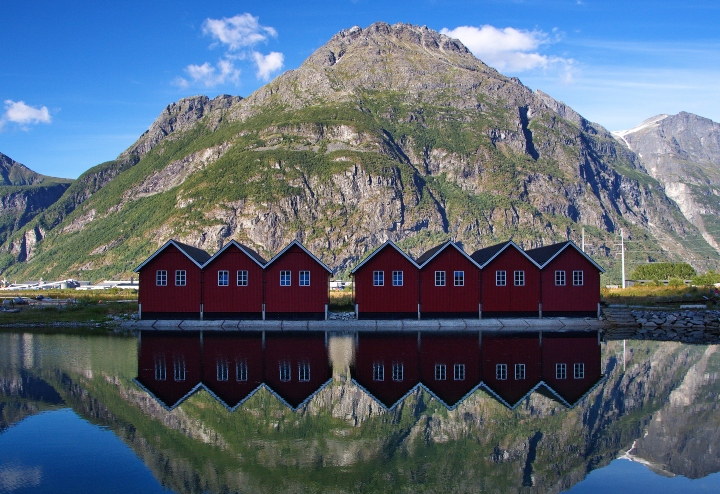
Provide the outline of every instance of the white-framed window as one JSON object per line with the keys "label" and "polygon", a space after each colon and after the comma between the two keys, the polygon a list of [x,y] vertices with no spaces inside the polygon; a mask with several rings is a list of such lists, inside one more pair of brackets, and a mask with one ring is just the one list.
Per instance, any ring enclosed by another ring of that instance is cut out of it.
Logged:
{"label": "white-framed window", "polygon": [[219,270],[218,273],[218,286],[229,286],[229,271],[225,270]]}
{"label": "white-framed window", "polygon": [[310,382],[310,363],[305,361],[298,363],[298,380],[301,382]]}
{"label": "white-framed window", "polygon": [[497,272],[496,270],[496,286],[506,286],[506,271],[502,270],[498,270]]}
{"label": "white-framed window", "polygon": [[216,373],[218,381],[228,381],[229,377],[229,368],[228,361],[219,357],[216,361]]}
{"label": "white-framed window", "polygon": [[403,286],[403,271],[393,271],[392,274],[392,282],[393,286]]}
{"label": "white-framed window", "polygon": [[167,286],[167,270],[159,270],[157,271],[156,272],[156,286]]}
{"label": "white-framed window", "polygon": [[444,271],[435,271],[435,286],[446,286],[446,272]]}
{"label": "white-framed window", "polygon": [[155,380],[160,381],[166,381],[166,371],[167,373],[165,355],[163,354],[159,354],[154,356]]}
{"label": "white-framed window", "polygon": [[459,381],[461,381],[465,380],[465,364],[456,363],[455,365],[454,363],[454,380]]}
{"label": "white-framed window", "polygon": [[373,381],[384,381],[384,363],[382,362],[373,362]]}
{"label": "white-framed window", "polygon": [[556,379],[566,379],[567,377],[567,367],[565,363],[559,363],[557,364],[556,365]]}
{"label": "white-framed window", "polygon": [[237,273],[237,286],[248,286],[248,271],[246,270],[238,270]]}
{"label": "white-framed window", "polygon": [[392,380],[395,381],[403,381],[404,377],[404,364],[401,362],[393,362],[392,367]]}
{"label": "white-framed window", "polygon": [[555,285],[558,286],[565,286],[566,284],[566,274],[564,270],[559,270],[555,271]]}
{"label": "white-framed window", "polygon": [[291,380],[291,367],[290,362],[286,361],[279,361],[279,378],[281,382],[287,382]]}
{"label": "white-framed window", "polygon": [[435,364],[435,380],[437,381],[442,380],[446,380],[446,365],[444,364]]}
{"label": "white-framed window", "polygon": [[178,286],[186,286],[186,271],[184,270],[176,270],[175,273],[175,285]]}
{"label": "white-framed window", "polygon": [[584,363],[575,363],[574,366],[574,379],[584,379],[585,375],[584,374]]}
{"label": "white-framed window", "polygon": [[248,381],[248,367],[246,359],[236,359],[235,363],[236,369],[236,381]]}
{"label": "white-framed window", "polygon": [[507,380],[507,365],[505,364],[496,364],[496,379],[499,380]]}
{"label": "white-framed window", "polygon": [[376,286],[384,286],[384,271],[373,271],[373,285]]}
{"label": "white-framed window", "polygon": [[310,286],[310,271],[300,271],[299,274],[299,285],[302,286]]}
{"label": "white-framed window", "polygon": [[176,355],[173,359],[174,375],[174,381],[186,381],[186,365],[185,360],[183,355]]}
{"label": "white-framed window", "polygon": [[515,364],[514,369],[514,374],[515,380],[525,380],[526,378],[526,371],[525,364]]}
{"label": "white-framed window", "polygon": [[284,271],[280,271],[280,286],[291,286],[291,271],[287,270],[282,270]]}
{"label": "white-framed window", "polygon": [[517,270],[515,271],[514,272],[514,285],[517,286],[525,286],[525,272],[522,270]]}
{"label": "white-framed window", "polygon": [[464,271],[454,271],[454,286],[464,286]]}
{"label": "white-framed window", "polygon": [[574,270],[573,273],[573,285],[576,286],[582,286],[584,283],[584,272],[581,270]]}

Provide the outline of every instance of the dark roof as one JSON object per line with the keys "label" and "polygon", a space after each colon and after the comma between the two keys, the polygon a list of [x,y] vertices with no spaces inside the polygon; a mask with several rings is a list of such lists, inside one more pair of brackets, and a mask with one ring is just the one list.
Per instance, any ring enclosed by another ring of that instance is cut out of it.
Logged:
{"label": "dark roof", "polygon": [[218,257],[227,249],[234,245],[236,247],[254,260],[260,267],[264,267],[267,261],[255,251],[244,245],[239,243],[234,240],[232,240],[226,244],[207,261],[205,263],[202,268],[204,268],[210,264]]}
{"label": "dark roof", "polygon": [[265,265],[267,262],[259,253],[243,244],[240,244],[247,254],[251,256],[257,261],[262,264]]}
{"label": "dark roof", "polygon": [[387,247],[392,247],[412,264],[419,269],[420,265],[407,254],[395,245],[392,241],[388,240],[375,250],[367,257],[351,270],[351,274],[354,274],[356,272],[364,265],[368,262],[377,254]]}
{"label": "dark roof", "polygon": [[199,248],[195,247],[173,240],[173,243],[180,249],[189,257],[193,259],[197,263],[201,265],[208,261],[211,256],[205,251]]}
{"label": "dark roof", "polygon": [[525,253],[529,256],[539,264],[543,265],[552,258],[559,252],[563,249],[571,242],[567,241],[558,243],[537,248],[528,250]]}
{"label": "dark roof", "polygon": [[444,243],[432,248],[420,256],[416,261],[419,266],[423,264],[450,243],[451,241],[444,242]]}
{"label": "dark roof", "polygon": [[485,264],[507,246],[512,241],[507,241],[501,243],[478,250],[473,253],[470,257],[478,264],[482,266]]}

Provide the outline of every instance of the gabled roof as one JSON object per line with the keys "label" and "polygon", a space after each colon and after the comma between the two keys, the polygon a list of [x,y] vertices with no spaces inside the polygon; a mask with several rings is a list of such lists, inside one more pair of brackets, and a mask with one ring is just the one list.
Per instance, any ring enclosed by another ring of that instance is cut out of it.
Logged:
{"label": "gabled roof", "polygon": [[571,241],[562,242],[529,250],[525,253],[533,259],[543,268],[559,255],[564,250],[567,248],[573,248],[595,266],[602,274],[606,271],[601,267],[589,256],[579,248]]}
{"label": "gabled roof", "polygon": [[534,259],[527,255],[527,253],[512,241],[507,241],[502,243],[491,246],[475,251],[470,257],[482,268],[483,268],[497,257],[506,249],[512,247],[516,249],[530,261],[539,268],[541,267]]}
{"label": "gabled roof", "polygon": [[143,384],[138,378],[134,378],[133,381],[135,384],[148,394],[164,408],[169,411],[171,411],[181,404],[184,401],[202,387],[202,383],[199,383],[194,386],[185,394],[173,403],[167,403],[157,395],[148,387]]}
{"label": "gabled roof", "polygon": [[366,258],[351,271],[351,274],[353,274],[358,270],[366,263],[385,248],[389,246],[393,248],[405,258],[412,264],[419,269],[421,267],[415,261],[395,245],[392,241],[388,240],[375,250],[371,255]]}
{"label": "gabled roof", "polygon": [[158,249],[153,254],[134,270],[134,272],[138,272],[148,263],[163,251],[171,245],[175,246],[177,248],[196,265],[200,268],[209,260],[211,256],[206,251],[171,239]]}
{"label": "gabled roof", "polygon": [[223,253],[227,249],[231,246],[235,246],[245,253],[247,255],[262,268],[267,262],[262,256],[252,249],[234,240],[232,240],[225,245],[216,253],[209,259],[204,263],[203,268],[207,266]]}
{"label": "gabled roof", "polygon": [[573,408],[579,404],[586,397],[607,380],[607,375],[602,375],[593,385],[589,387],[587,391],[579,398],[575,402],[571,403],[566,400],[562,393],[557,391],[543,381],[545,387],[556,399],[569,408]]}
{"label": "gabled roof", "polygon": [[448,241],[429,250],[422,255],[418,258],[416,263],[422,268],[443,251],[447,248],[452,247],[454,248],[479,268],[481,267],[474,259],[464,252],[464,250],[457,246],[457,244],[451,241]]}
{"label": "gabled roof", "polygon": [[332,270],[326,266],[326,265],[315,256],[311,253],[297,240],[294,240],[289,244],[280,252],[276,255],[269,261],[265,264],[265,268],[269,267],[270,265],[278,259],[288,250],[293,246],[296,245],[311,257],[327,271],[332,274]]}

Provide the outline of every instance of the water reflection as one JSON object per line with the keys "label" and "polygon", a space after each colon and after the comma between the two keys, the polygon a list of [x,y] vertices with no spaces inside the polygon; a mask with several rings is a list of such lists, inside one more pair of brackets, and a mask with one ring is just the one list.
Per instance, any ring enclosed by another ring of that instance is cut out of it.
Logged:
{"label": "water reflection", "polygon": [[[136,339],[53,335],[0,334],[0,471],[7,475],[6,491],[14,489],[13,477],[38,491],[74,490],[72,484],[51,486],[47,457],[32,453],[54,434],[31,433],[18,440],[18,433],[35,423],[30,418],[73,412],[83,424],[108,430],[128,446],[161,486],[176,492],[369,492],[392,491],[515,492],[519,490],[558,492],[583,484],[588,473],[602,469],[607,491],[615,458],[623,456],[664,475],[717,480],[720,463],[719,440],[720,353],[717,346],[696,346],[670,342],[627,341],[626,369],[623,373],[623,342],[599,342],[579,335],[556,342],[549,333],[521,335],[463,334],[408,334],[390,344],[378,332],[327,338],[322,334],[304,334],[300,340],[283,340],[294,334],[266,333],[264,348],[261,334],[185,333],[173,343],[160,341],[164,333],[143,333],[140,346]],[[202,382],[197,391],[170,411],[132,382],[156,378],[155,356],[163,354],[165,382],[184,377],[166,400],[169,408]],[[61,457],[67,471],[82,472],[90,460],[81,454],[98,455],[98,448],[89,444]],[[371,396],[352,381],[372,385],[374,362],[384,362],[384,380],[399,383],[397,388],[378,388]],[[66,419],[62,426],[75,443],[83,444],[83,435],[74,433],[75,422]],[[583,363],[587,383],[574,388],[575,363]],[[393,363],[403,363],[403,381],[393,381]],[[456,364],[465,365],[465,379],[455,379]],[[557,363],[565,363],[565,379],[557,379]],[[524,379],[514,379],[517,364],[524,364]],[[115,447],[108,440],[101,448],[111,454]],[[19,447],[25,449],[24,461],[17,461]],[[612,489],[628,480],[617,476]],[[194,370],[190,355],[201,356]]]}

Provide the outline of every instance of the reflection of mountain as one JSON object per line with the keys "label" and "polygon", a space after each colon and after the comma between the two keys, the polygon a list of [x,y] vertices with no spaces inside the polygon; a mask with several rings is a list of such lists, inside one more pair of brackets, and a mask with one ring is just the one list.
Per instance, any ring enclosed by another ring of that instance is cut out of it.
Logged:
{"label": "reflection of mountain", "polygon": [[[450,412],[424,391],[414,392],[392,412],[385,412],[353,384],[338,380],[314,397],[307,407],[293,413],[266,390],[259,391],[235,412],[229,412],[205,391],[198,392],[173,411],[166,410],[131,382],[136,372],[136,342],[126,339],[32,336],[32,352],[14,335],[0,335],[0,377],[18,376],[21,369],[53,386],[61,398],[79,414],[95,423],[109,427],[139,455],[164,485],[179,492],[256,491],[391,491],[403,489],[464,492],[480,490],[514,492],[529,484],[538,492],[559,492],[582,480],[588,471],[604,466],[636,442],[636,455],[665,465],[668,471],[689,476],[715,471],[720,453],[702,449],[702,441],[718,444],[707,430],[720,420],[716,399],[718,358],[713,347],[685,346],[675,343],[629,342],[628,367],[623,374],[618,342],[603,343],[603,369],[609,381],[572,410],[537,393],[511,411],[481,390]],[[657,416],[669,427],[656,428]]]}

